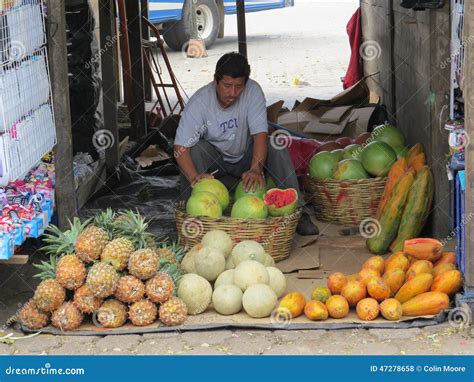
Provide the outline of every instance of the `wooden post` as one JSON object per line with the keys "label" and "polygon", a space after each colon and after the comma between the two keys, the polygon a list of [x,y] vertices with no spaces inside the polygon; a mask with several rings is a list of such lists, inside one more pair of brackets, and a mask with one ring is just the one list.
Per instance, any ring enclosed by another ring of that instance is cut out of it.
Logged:
{"label": "wooden post", "polygon": [[238,36],[238,40],[239,52],[246,57],[248,56],[247,49],[247,40],[246,31],[245,8],[245,0],[237,0],[237,18]]}
{"label": "wooden post", "polygon": [[465,47],[465,60],[464,64],[465,78],[464,92],[465,106],[465,122],[466,134],[472,140],[466,149],[466,157],[465,161],[466,167],[466,209],[465,213],[466,219],[466,259],[465,286],[472,294],[474,291],[474,243],[471,241],[474,236],[474,179],[473,175],[474,165],[474,129],[474,46],[471,41],[474,34],[474,3],[471,1],[466,1],[465,6],[465,19],[464,38],[466,42]]}
{"label": "wooden post", "polygon": [[114,172],[118,166],[120,161],[119,152],[118,115],[118,81],[115,76],[117,63],[118,63],[116,54],[117,50],[116,19],[114,6],[115,2],[112,0],[99,0],[99,7],[100,41],[101,51],[102,83],[102,93],[104,121],[104,128],[111,135],[108,140],[110,143],[106,149],[106,165],[109,173]]}
{"label": "wooden post", "polygon": [[142,53],[142,39],[141,0],[128,0],[126,3],[126,10],[128,26],[129,42],[129,46],[131,59],[132,89],[133,98],[132,103],[132,117],[135,122],[135,138],[139,138],[145,135],[147,131],[146,124],[145,98],[144,75],[144,69]]}
{"label": "wooden post", "polygon": [[[148,71],[144,71],[144,78],[145,100],[148,101],[152,101],[152,89],[150,76]],[[148,41],[150,38],[150,31],[146,23],[142,21],[142,39]],[[148,0],[141,0],[141,11],[142,17],[148,18]]]}
{"label": "wooden post", "polygon": [[64,1],[47,0],[48,14],[48,44],[49,64],[52,86],[52,96],[54,108],[57,137],[57,144],[55,150],[56,187],[55,192],[57,210],[60,228],[65,229],[69,226],[68,221],[77,214],[77,205],[73,169],[73,154],[69,86],[68,72],[65,5]]}

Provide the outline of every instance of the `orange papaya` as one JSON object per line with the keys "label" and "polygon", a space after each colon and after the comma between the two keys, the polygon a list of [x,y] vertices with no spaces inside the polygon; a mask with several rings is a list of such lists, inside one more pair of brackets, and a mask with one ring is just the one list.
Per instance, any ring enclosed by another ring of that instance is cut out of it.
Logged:
{"label": "orange papaya", "polygon": [[408,159],[407,162],[409,168],[415,170],[415,172],[417,172],[423,168],[426,164],[426,158],[424,153],[420,153],[413,157],[410,161]]}
{"label": "orange papaya", "polygon": [[389,256],[385,261],[385,272],[389,272],[388,271],[393,269],[398,268],[406,272],[410,265],[410,261],[408,257],[403,254],[405,253],[401,252],[396,252]]}
{"label": "orange papaya", "polygon": [[424,166],[416,175],[412,186],[409,192],[402,216],[396,239],[392,243],[390,247],[391,251],[394,252],[402,251],[405,240],[416,238],[421,232],[431,205],[434,191],[434,185],[432,173],[428,167]]}
{"label": "orange papaya", "polygon": [[366,244],[368,249],[373,253],[379,255],[385,254],[391,243],[397,234],[403,210],[411,185],[412,186],[414,179],[414,173],[408,170],[401,178],[394,188],[383,210],[379,220],[380,226],[380,230],[372,237],[367,240]]}
{"label": "orange papaya", "polygon": [[428,273],[432,274],[433,270],[433,263],[427,260],[417,260],[411,265],[406,273],[406,280],[408,281],[420,274],[424,273]]}
{"label": "orange papaya", "polygon": [[438,259],[434,265],[436,267],[443,264],[450,263],[456,265],[456,253],[454,252],[442,252],[441,258]]}
{"label": "orange papaya", "polygon": [[431,291],[443,292],[449,295],[456,293],[460,289],[462,285],[462,276],[460,271],[456,270],[450,270],[437,275],[434,279],[433,283],[431,287]]}
{"label": "orange papaya", "polygon": [[404,284],[402,286],[396,294],[395,299],[399,300],[402,304],[417,295],[425,292],[429,291],[433,282],[433,276],[428,273],[423,273],[419,275],[408,281]]}
{"label": "orange papaya", "polygon": [[413,239],[407,240],[404,243],[403,250],[404,254],[411,256],[419,260],[426,260],[434,262],[441,257],[443,248],[443,244],[438,240],[430,238],[417,238]]}
{"label": "orange papaya", "polygon": [[387,176],[387,182],[386,180],[384,191],[381,198],[377,211],[376,218],[379,219],[386,204],[395,186],[401,177],[408,171],[408,167],[406,159],[402,157],[395,162],[392,166]]}
{"label": "orange papaya", "polygon": [[424,150],[422,144],[418,143],[409,149],[409,150],[406,156],[407,163],[411,163],[416,155],[421,154],[419,153],[424,153]]}
{"label": "orange papaya", "polygon": [[383,279],[390,289],[390,296],[394,296],[398,291],[404,283],[405,279],[405,273],[402,269],[398,268],[393,268],[385,273],[384,272]]}
{"label": "orange papaya", "polygon": [[440,292],[435,292],[431,291],[420,294],[410,299],[402,304],[403,316],[435,315],[445,309],[449,308],[449,297],[447,294]]}
{"label": "orange papaya", "polygon": [[436,265],[433,269],[432,273],[435,278],[440,274],[450,270],[455,270],[457,269],[455,265],[451,263],[441,263],[443,264]]}

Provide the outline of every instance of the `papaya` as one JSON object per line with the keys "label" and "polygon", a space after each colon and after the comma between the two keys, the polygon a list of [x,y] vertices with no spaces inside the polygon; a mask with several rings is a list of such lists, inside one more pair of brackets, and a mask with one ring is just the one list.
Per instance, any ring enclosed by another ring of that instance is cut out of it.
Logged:
{"label": "papaya", "polygon": [[419,260],[426,260],[434,262],[441,257],[443,248],[443,244],[439,241],[435,239],[429,238],[416,238],[414,239],[406,240],[404,243],[403,251],[405,255],[411,256]]}
{"label": "papaya", "polygon": [[369,296],[380,302],[390,297],[391,291],[390,287],[387,284],[382,278],[376,279],[378,278],[371,278],[367,283],[367,292]]}
{"label": "papaya", "polygon": [[380,229],[378,233],[372,237],[368,238],[366,244],[368,249],[373,253],[379,255],[385,254],[391,243],[397,234],[404,206],[410,189],[414,180],[413,172],[409,171],[404,174],[394,188],[383,210],[379,221],[380,225]]}
{"label": "papaya", "polygon": [[366,260],[363,265],[361,269],[373,269],[379,273],[379,274],[383,274],[385,265],[385,261],[383,257],[379,256],[373,256]]}
{"label": "papaya", "polygon": [[431,291],[442,292],[451,295],[457,292],[461,288],[462,284],[462,276],[460,271],[456,270],[450,270],[437,275],[434,279],[433,283],[431,287]]}
{"label": "papaya", "polygon": [[390,298],[385,300],[379,305],[380,311],[380,312],[384,318],[391,321],[395,321],[399,320],[402,316],[403,312],[402,307],[399,301],[393,298]]}
{"label": "papaya", "polygon": [[392,166],[387,176],[387,180],[385,184],[384,191],[383,193],[377,209],[376,218],[379,219],[386,204],[395,186],[401,177],[408,171],[408,167],[406,159],[402,157],[395,162]]}
{"label": "papaya", "polygon": [[359,276],[359,273],[355,273],[353,274],[347,275],[346,278],[347,276],[347,281],[354,281],[358,280]]}
{"label": "papaya", "polygon": [[326,320],[328,317],[328,311],[325,305],[325,304],[320,301],[310,300],[312,301],[307,302],[304,309],[304,313],[307,318],[312,321],[317,321]]}
{"label": "papaya", "polygon": [[430,291],[418,295],[410,299],[402,304],[403,316],[435,315],[449,307],[449,296],[442,292]]}
{"label": "papaya", "polygon": [[383,278],[383,279],[390,289],[390,296],[394,296],[398,291],[404,283],[406,277],[405,273],[402,269],[398,268],[394,268],[384,273]]}
{"label": "papaya", "polygon": [[434,267],[432,273],[435,278],[440,274],[450,270],[455,270],[457,269],[455,265],[451,263],[444,263]]}
{"label": "papaya", "polygon": [[337,319],[346,317],[349,313],[349,304],[347,300],[343,296],[339,295],[333,295],[327,300],[325,304],[328,311],[328,315],[332,318],[336,318]]}
{"label": "papaya", "polygon": [[424,150],[422,144],[418,143],[409,149],[409,150],[405,158],[406,158],[407,162],[408,163],[412,162],[415,156],[421,153],[424,153]]}
{"label": "papaya", "polygon": [[365,298],[367,294],[366,290],[366,286],[362,283],[358,281],[348,281],[344,286],[341,291],[341,295],[345,298],[351,307],[356,306],[359,301]]}
{"label": "papaya", "polygon": [[362,284],[366,285],[368,281],[372,278],[381,278],[381,277],[380,273],[373,269],[365,268],[363,268],[358,274],[356,281],[360,281]]}
{"label": "papaya", "polygon": [[402,215],[400,224],[396,238],[392,243],[390,247],[392,252],[402,251],[404,242],[409,239],[416,238],[422,230],[429,212],[431,206],[434,190],[434,185],[432,173],[428,167],[424,166],[416,175],[412,186],[408,194],[407,200]]}
{"label": "papaya", "polygon": [[306,304],[306,300],[303,294],[299,292],[293,292],[285,295],[280,302],[276,309],[277,315],[279,311],[286,312],[290,312],[292,318],[295,318],[299,316],[303,313]]}
{"label": "papaya", "polygon": [[440,258],[436,261],[435,266],[436,267],[442,264],[449,263],[456,265],[456,253],[454,252],[442,252],[442,254]]}
{"label": "papaya", "polygon": [[424,153],[420,153],[416,155],[408,160],[407,159],[407,163],[410,169],[412,169],[416,172],[420,171],[426,164],[426,158]]}
{"label": "papaya", "polygon": [[396,252],[389,256],[385,261],[385,272],[387,272],[393,269],[398,268],[406,272],[410,265],[410,263],[409,258],[405,256],[403,252]]}
{"label": "papaya", "polygon": [[406,274],[406,281],[410,280],[420,274],[424,273],[428,273],[432,274],[433,269],[433,265],[434,264],[429,261],[425,260],[417,260],[410,266]]}
{"label": "papaya", "polygon": [[371,321],[377,318],[379,314],[380,310],[377,300],[370,298],[365,298],[358,302],[356,306],[356,312],[358,316],[361,320],[367,321]]}
{"label": "papaya", "polygon": [[340,294],[342,288],[348,281],[347,277],[342,273],[340,272],[335,272],[331,274],[330,274],[327,281],[327,286],[331,293],[334,295]]}
{"label": "papaya", "polygon": [[417,295],[425,292],[429,291],[433,282],[433,276],[428,273],[423,273],[419,275],[408,281],[404,284],[402,286],[396,294],[395,298],[402,303],[407,301]]}

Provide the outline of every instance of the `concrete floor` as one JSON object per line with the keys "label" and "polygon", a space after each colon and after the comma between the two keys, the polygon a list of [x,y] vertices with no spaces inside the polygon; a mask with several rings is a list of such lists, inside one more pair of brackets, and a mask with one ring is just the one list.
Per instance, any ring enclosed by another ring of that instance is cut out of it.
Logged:
{"label": "concrete floor", "polygon": [[[292,331],[269,331],[225,330],[198,332],[113,336],[61,336],[41,335],[31,338],[18,340],[12,344],[0,343],[0,354],[226,354],[388,354],[399,355],[422,354],[474,354],[474,330],[446,324],[420,329],[399,330],[375,329]],[[268,105],[282,98],[290,109],[296,99],[302,100],[305,96],[328,98],[342,90],[340,77],[344,76],[349,59],[349,45],[344,26],[358,5],[358,0],[332,1],[313,0],[309,1],[296,0],[296,7],[247,15],[248,50],[253,72],[252,77],[260,83],[266,94]],[[226,21],[226,37],[208,51],[209,57],[200,59],[189,59],[179,52],[170,52],[170,58],[177,76],[189,96],[206,83],[211,81],[215,64],[223,53],[237,49],[236,16],[227,16]],[[20,266],[0,266],[0,324],[4,323],[19,307],[31,297],[38,280],[31,278],[35,272],[30,265]],[[9,328],[0,327],[0,337],[13,331]],[[300,86],[293,85],[296,78],[300,80]]]}

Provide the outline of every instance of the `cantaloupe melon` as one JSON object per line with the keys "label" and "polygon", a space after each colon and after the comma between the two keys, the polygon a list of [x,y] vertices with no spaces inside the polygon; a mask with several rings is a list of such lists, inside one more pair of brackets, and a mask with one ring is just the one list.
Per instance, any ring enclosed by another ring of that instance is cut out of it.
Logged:
{"label": "cantaloupe melon", "polygon": [[240,263],[235,269],[233,280],[234,284],[238,286],[243,292],[250,286],[256,284],[269,284],[269,275],[266,267],[262,264],[254,260],[248,260]]}
{"label": "cantaloupe melon", "polygon": [[282,272],[278,269],[274,267],[266,267],[267,271],[269,275],[269,285],[274,291],[278,298],[279,298],[283,295],[286,290],[287,285],[286,278]]}
{"label": "cantaloupe melon", "polygon": [[219,313],[223,315],[228,315],[235,314],[241,311],[242,307],[242,300],[243,294],[240,288],[234,285],[219,285],[214,291],[212,297],[212,301],[214,309]]}
{"label": "cantaloupe melon", "polygon": [[234,285],[233,280],[235,270],[233,269],[229,269],[220,274],[216,280],[214,284],[214,289],[222,285]]}
{"label": "cantaloupe melon", "polygon": [[212,281],[216,280],[219,275],[225,270],[225,265],[226,261],[224,256],[222,252],[216,248],[210,247],[203,247],[197,253],[194,258],[196,273],[203,277],[208,281]]}
{"label": "cantaloupe melon", "polygon": [[261,244],[255,241],[251,240],[244,240],[237,244],[233,249],[231,255],[233,259],[235,266],[239,265],[242,262],[248,260],[255,260],[263,264],[264,264],[266,258],[265,254],[265,250]]}
{"label": "cantaloupe melon", "polygon": [[272,312],[276,305],[277,301],[277,297],[275,293],[272,288],[268,285],[264,284],[256,284],[247,288],[243,295],[242,301],[245,312],[250,316],[254,318],[259,318],[268,317]]}
{"label": "cantaloupe melon", "polygon": [[211,302],[212,294],[212,288],[210,283],[205,278],[193,273],[183,275],[178,284],[177,296],[186,304],[189,314],[196,315],[205,311]]}
{"label": "cantaloupe melon", "polygon": [[219,230],[211,230],[204,235],[201,241],[201,244],[206,247],[211,247],[216,248],[222,252],[226,258],[231,254],[234,244],[233,240],[231,238],[225,231]]}

